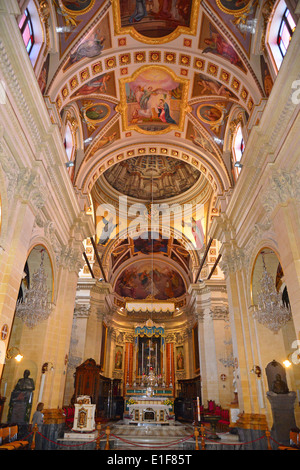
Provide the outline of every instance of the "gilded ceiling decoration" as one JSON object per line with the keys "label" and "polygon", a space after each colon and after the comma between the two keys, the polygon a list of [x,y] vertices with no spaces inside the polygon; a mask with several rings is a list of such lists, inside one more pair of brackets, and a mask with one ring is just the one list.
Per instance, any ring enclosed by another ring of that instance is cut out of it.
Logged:
{"label": "gilded ceiling decoration", "polygon": [[167,199],[181,194],[191,188],[199,179],[200,175],[200,171],[188,164],[175,159],[174,158],[154,155],[147,155],[140,157],[135,157],[115,165],[104,173],[105,180],[114,188],[121,193],[137,199],[143,199],[154,200]]}
{"label": "gilded ceiling decoration", "polygon": [[[125,276],[124,269],[134,256],[146,256],[165,257],[171,264],[165,266],[174,282],[163,288],[169,292],[166,298],[181,296],[185,290],[182,273],[194,273],[199,263],[199,257],[210,223],[217,214],[215,203],[217,196],[230,189],[234,183],[232,165],[228,152],[228,143],[232,137],[233,122],[237,115],[244,116],[240,121],[246,126],[253,121],[253,111],[269,94],[273,84],[267,64],[263,57],[253,62],[251,58],[251,48],[254,38],[250,27],[255,18],[258,2],[254,0],[166,0],[54,0],[53,5],[57,26],[58,54],[47,54],[39,79],[40,87],[49,103],[48,108],[52,119],[65,129],[70,108],[76,131],[76,162],[72,174],[72,182],[82,194],[91,194],[94,211],[105,202],[117,210],[117,195],[125,195],[137,201],[159,201],[174,200],[196,204],[203,203],[203,216],[197,218],[192,214],[187,242],[192,246],[176,245],[174,235],[171,245],[161,240],[150,246],[146,238],[140,246],[129,237],[126,243],[117,243],[118,237],[105,239],[105,243],[98,243],[99,253],[106,269],[118,274],[118,286],[120,297],[145,298],[155,286],[154,276],[167,277],[162,265],[156,270],[128,267]],[[204,233],[204,240],[197,248],[194,236],[200,219]],[[133,278],[138,281],[138,292],[124,292]],[[96,240],[100,242],[103,225],[101,217],[94,217],[98,224]],[[125,226],[118,220],[111,234],[115,236]],[[207,258],[212,264],[217,256],[217,251]],[[175,225],[171,228],[175,233],[179,227]]]}

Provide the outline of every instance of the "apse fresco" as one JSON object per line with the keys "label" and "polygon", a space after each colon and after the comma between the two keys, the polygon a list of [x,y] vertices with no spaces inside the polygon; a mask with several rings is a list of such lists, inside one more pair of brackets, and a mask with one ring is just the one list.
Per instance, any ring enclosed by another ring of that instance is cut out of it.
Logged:
{"label": "apse fresco", "polygon": [[179,273],[166,264],[154,261],[152,262],[138,262],[124,270],[117,280],[115,287],[115,292],[122,297],[138,300],[143,300],[147,298],[152,298],[158,300],[165,300],[179,297],[185,294],[186,290],[184,282]]}
{"label": "apse fresco", "polygon": [[119,0],[119,12],[122,28],[133,26],[136,31],[143,36],[150,38],[161,38],[169,35],[179,27],[189,27],[191,18],[192,1],[188,0],[137,0],[133,1],[125,0]]}
{"label": "apse fresco", "polygon": [[201,49],[204,54],[209,53],[222,57],[227,60],[232,64],[240,68],[246,72],[246,69],[242,62],[240,58],[233,47],[218,31],[214,26],[212,22],[203,14],[203,18],[201,28],[201,32],[199,42],[199,49]]}
{"label": "apse fresco", "polygon": [[186,93],[186,87],[184,87],[183,82],[178,80],[165,68],[157,66],[154,66],[144,69],[131,80],[126,80],[121,90],[122,94],[122,104],[124,123],[126,128],[133,128],[147,132],[158,132],[167,130],[182,125],[184,100],[183,97]]}

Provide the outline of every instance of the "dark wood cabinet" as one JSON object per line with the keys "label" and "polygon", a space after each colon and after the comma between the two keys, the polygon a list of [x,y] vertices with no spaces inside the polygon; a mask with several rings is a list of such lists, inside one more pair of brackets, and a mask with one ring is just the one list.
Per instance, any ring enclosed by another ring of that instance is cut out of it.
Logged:
{"label": "dark wood cabinet", "polygon": [[76,398],[81,395],[86,395],[91,397],[91,402],[96,405],[96,417],[101,418],[122,419],[124,408],[124,400],[120,393],[121,387],[121,379],[111,379],[101,375],[101,368],[94,359],[90,358],[76,368],[75,377],[75,383],[74,402],[76,402]]}
{"label": "dark wood cabinet", "polygon": [[190,422],[196,420],[197,408],[197,396],[199,399],[199,405],[201,405],[201,380],[200,375],[192,379],[178,380],[179,389],[178,396],[174,401],[174,409],[175,419],[180,421],[181,420]]}

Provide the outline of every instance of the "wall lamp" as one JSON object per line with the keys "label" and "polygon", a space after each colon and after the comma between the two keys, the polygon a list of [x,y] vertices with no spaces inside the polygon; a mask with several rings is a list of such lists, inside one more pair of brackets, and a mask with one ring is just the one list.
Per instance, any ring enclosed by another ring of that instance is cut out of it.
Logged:
{"label": "wall lamp", "polygon": [[256,365],[255,364],[250,372],[253,373],[254,373],[258,376],[256,377],[261,377],[261,368],[258,366]]}
{"label": "wall lamp", "polygon": [[[291,352],[283,362],[283,365],[287,368],[288,368],[293,364],[298,365],[300,361],[300,353],[295,352]],[[293,356],[295,357],[292,357]]]}
{"label": "wall lamp", "polygon": [[54,366],[52,362],[47,362],[43,364],[42,369],[42,374],[43,374],[49,370],[51,370],[51,372],[54,368]]}
{"label": "wall lamp", "polygon": [[20,352],[19,348],[15,347],[12,347],[8,349],[6,353],[6,358],[9,359],[13,359],[13,358],[18,362],[19,362],[23,359],[23,355]]}

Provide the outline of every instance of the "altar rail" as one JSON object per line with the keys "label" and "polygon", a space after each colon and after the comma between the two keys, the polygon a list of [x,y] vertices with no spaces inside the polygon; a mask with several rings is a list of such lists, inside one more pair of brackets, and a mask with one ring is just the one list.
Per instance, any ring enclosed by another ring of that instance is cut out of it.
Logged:
{"label": "altar rail", "polygon": [[[140,448],[145,450],[149,449],[153,450],[158,449],[166,449],[175,445],[180,445],[187,441],[192,439],[194,443],[193,450],[216,450],[216,447],[223,451],[224,448],[241,449],[247,445],[252,444],[256,441],[261,440],[265,440],[265,446],[266,450],[272,450],[271,440],[278,446],[278,450],[282,446],[272,438],[268,429],[266,429],[264,434],[257,439],[247,442],[233,442],[217,441],[207,438],[207,433],[210,429],[203,425],[199,427],[195,426],[194,432],[190,435],[172,442],[160,443],[159,445],[147,444],[142,444],[122,438],[118,435],[112,434],[109,426],[106,427],[105,430],[101,430],[101,424],[97,424],[97,437],[92,441],[94,444],[94,450],[111,450],[112,439],[117,439],[133,446],[136,448]],[[32,432],[32,442],[30,447],[31,451],[36,449],[35,443],[37,434],[43,439],[49,440],[48,438],[38,431],[37,425],[35,425]],[[79,448],[86,446],[86,441],[71,445],[61,444],[56,442],[58,448],[70,450],[74,450],[76,447]],[[14,450],[12,447],[10,450]]]}

